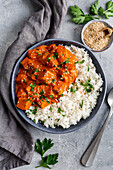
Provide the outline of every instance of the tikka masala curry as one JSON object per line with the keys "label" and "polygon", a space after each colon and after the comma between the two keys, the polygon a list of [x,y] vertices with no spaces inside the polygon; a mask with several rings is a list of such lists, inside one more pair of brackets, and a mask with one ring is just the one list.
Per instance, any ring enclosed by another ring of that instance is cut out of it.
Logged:
{"label": "tikka masala curry", "polygon": [[55,44],[52,44],[47,46],[45,45],[40,46],[34,49],[28,50],[27,55],[21,63],[22,66],[16,78],[15,77],[16,85],[16,94],[18,99],[17,103],[17,107],[23,110],[25,110],[29,109],[31,105],[38,106],[42,108],[42,109],[51,104],[52,104],[56,102],[57,104],[59,97],[63,96],[63,92],[67,90],[68,90],[70,84],[74,82],[76,79],[78,75],[77,73],[76,64],[75,64],[77,60],[76,56],[63,46],[61,45],[56,46]]}

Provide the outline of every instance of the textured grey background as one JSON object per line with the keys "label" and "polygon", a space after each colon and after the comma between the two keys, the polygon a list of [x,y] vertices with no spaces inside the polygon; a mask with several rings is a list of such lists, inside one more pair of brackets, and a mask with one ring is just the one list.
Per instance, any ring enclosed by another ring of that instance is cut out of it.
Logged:
{"label": "textured grey background", "polygon": [[[86,168],[80,165],[79,161],[82,154],[90,142],[105,119],[106,115],[109,111],[109,107],[105,101],[102,107],[98,113],[95,117],[91,122],[81,129],[77,131],[73,132],[69,134],[59,135],[45,133],[41,131],[35,129],[30,126],[28,126],[33,135],[35,139],[40,138],[42,141],[45,137],[53,139],[54,143],[54,147],[51,149],[50,153],[59,152],[59,162],[52,168],[55,170],[86,170],[84,169],[93,170],[113,170],[113,119],[111,119],[106,129],[101,142],[96,158],[92,167],[90,168]],[[0,0],[0,67],[3,60],[6,51],[8,47],[16,38],[18,34],[23,26],[25,22],[34,12],[34,10],[29,0]],[[107,93],[113,85],[113,44],[107,51],[99,53],[94,53],[99,60],[101,64],[104,69],[106,75],[108,88],[107,89]],[[75,40],[80,42],[80,33],[82,26],[73,24],[71,21],[71,17],[68,12],[61,26],[58,38],[63,38]],[[78,5],[86,12],[88,12],[90,6],[95,0],[69,0],[68,5],[74,5],[74,4]],[[15,170],[34,170],[36,165],[40,162],[40,156],[38,153],[34,153],[32,161],[30,165],[21,167],[15,168]],[[105,20],[113,26],[113,18],[108,19],[110,20]],[[100,1],[100,3],[103,7],[107,0]],[[44,168],[39,168],[40,170]]]}

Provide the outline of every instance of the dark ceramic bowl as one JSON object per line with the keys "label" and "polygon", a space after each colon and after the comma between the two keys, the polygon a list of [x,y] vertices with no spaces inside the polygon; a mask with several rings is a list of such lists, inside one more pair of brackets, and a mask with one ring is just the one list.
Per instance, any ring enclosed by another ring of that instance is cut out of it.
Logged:
{"label": "dark ceramic bowl", "polygon": [[86,44],[84,40],[83,35],[85,30],[91,23],[98,22],[102,22],[103,23],[108,27],[112,29],[112,26],[106,22],[101,20],[92,20],[90,21],[84,25],[81,31],[81,40],[84,45],[92,51],[95,52],[101,52],[106,50],[112,45],[113,39],[113,32],[112,35],[111,34],[110,39],[108,45],[104,48],[100,50],[96,50],[92,49],[88,46]]}
{"label": "dark ceramic bowl", "polygon": [[90,50],[80,43],[79,43],[75,41],[60,39],[49,39],[38,43],[34,45],[30,48],[28,49],[33,49],[41,45],[43,45],[56,44],[56,45],[60,44],[69,46],[72,45],[76,46],[80,48],[84,48],[88,53],[92,59],[93,62],[96,68],[98,74],[99,73],[100,73],[102,77],[104,83],[103,84],[102,92],[100,94],[98,98],[97,103],[95,107],[90,115],[87,119],[81,119],[80,122],[77,123],[77,125],[71,125],[68,129],[64,129],[61,127],[51,128],[47,128],[40,123],[35,124],[32,120],[27,117],[25,112],[24,111],[17,108],[16,105],[17,100],[16,95],[16,87],[15,78],[17,75],[19,71],[20,67],[20,63],[26,56],[28,50],[23,54],[22,55],[18,60],[15,65],[14,68],[12,75],[11,84],[11,89],[12,99],[15,107],[17,111],[17,114],[20,114],[23,119],[33,126],[40,130],[51,133],[61,134],[71,132],[77,130],[85,125],[95,116],[102,104],[104,100],[106,92],[106,81],[104,72],[101,66],[95,56]]}

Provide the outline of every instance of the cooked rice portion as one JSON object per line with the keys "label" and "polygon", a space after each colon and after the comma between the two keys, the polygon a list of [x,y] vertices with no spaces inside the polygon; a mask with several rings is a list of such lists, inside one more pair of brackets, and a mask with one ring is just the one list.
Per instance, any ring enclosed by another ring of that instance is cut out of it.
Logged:
{"label": "cooked rice portion", "polygon": [[[46,108],[42,109],[38,107],[31,106],[29,110],[26,110],[27,116],[31,119],[36,123],[40,121],[45,125],[43,126],[55,128],[56,124],[57,126],[61,126],[64,128],[68,128],[71,126],[69,125],[74,125],[81,120],[81,118],[85,119],[90,116],[91,113],[97,102],[97,99],[102,88],[103,81],[101,77],[101,75],[96,73],[96,69],[88,53],[83,48],[79,48],[74,46],[67,46],[66,48],[76,55],[78,60],[78,62],[76,65],[76,67],[78,71],[78,76],[75,82],[76,83],[71,84],[67,92],[66,91],[63,93],[63,97],[60,97],[59,102],[48,106]],[[90,90],[86,90],[88,82],[89,84]]]}

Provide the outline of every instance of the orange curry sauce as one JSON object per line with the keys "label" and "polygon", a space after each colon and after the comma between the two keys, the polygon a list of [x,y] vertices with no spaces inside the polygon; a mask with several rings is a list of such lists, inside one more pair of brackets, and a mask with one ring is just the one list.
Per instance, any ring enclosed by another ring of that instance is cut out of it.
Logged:
{"label": "orange curry sauce", "polygon": [[75,61],[76,63],[77,59],[75,55],[73,54],[63,46],[59,45],[57,46],[54,44],[52,44],[48,46],[44,45],[37,47],[36,49],[28,50],[26,58],[21,62],[22,66],[16,78],[15,77],[16,85],[16,94],[18,99],[17,106],[19,108],[23,110],[25,110],[29,109],[31,105],[38,106],[42,108],[42,109],[51,104],[52,104],[56,102],[57,104],[59,97],[63,96],[63,92],[67,90],[68,90],[70,84],[74,82],[78,76]]}

